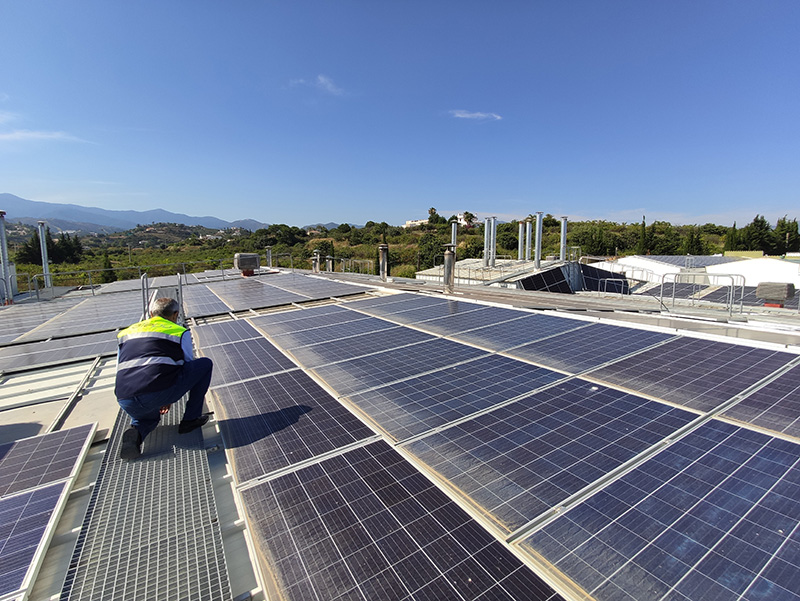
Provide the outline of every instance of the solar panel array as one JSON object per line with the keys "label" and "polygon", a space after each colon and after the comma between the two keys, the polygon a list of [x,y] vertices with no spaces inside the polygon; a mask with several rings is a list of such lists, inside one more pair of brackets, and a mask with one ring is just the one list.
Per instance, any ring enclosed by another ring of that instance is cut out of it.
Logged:
{"label": "solar panel array", "polygon": [[12,342],[17,338],[80,302],[81,299],[68,298],[27,304],[17,304],[0,307],[0,319],[2,323],[2,331],[0,331],[0,344]]}
{"label": "solar panel array", "polygon": [[[588,321],[408,294],[347,301],[338,305],[291,310],[246,319],[303,369],[257,366],[233,371],[215,391],[225,417],[220,424],[254,535],[282,594],[288,599],[431,599],[548,598],[556,593],[539,578],[552,576],[552,566],[567,578],[565,590],[585,590],[596,599],[729,598],[768,590],[796,594],[800,444],[723,421],[723,416],[795,437],[800,360],[795,354]],[[247,327],[215,325],[208,350],[221,355],[258,341]],[[755,529],[772,547],[745,547]],[[517,563],[509,544],[540,570]],[[726,582],[727,572],[743,580],[743,587]],[[743,558],[754,552],[762,561],[751,566]],[[777,535],[774,512],[786,517]],[[481,519],[480,525],[454,502]]]}
{"label": "solar panel array", "polygon": [[800,594],[798,586],[798,562],[800,499],[797,444],[714,420],[708,423],[527,538],[523,545],[575,580],[595,599],[797,599]]}
{"label": "solar panel array", "polygon": [[679,255],[635,255],[639,258],[682,267],[688,266],[697,267],[705,267],[739,261],[743,259],[739,257],[714,256],[708,255],[693,255],[689,256]]}
{"label": "solar panel array", "polygon": [[0,446],[0,598],[14,598],[17,592],[21,598],[31,584],[32,576],[37,570],[71,486],[91,442],[95,428],[93,424],[11,442]]}
{"label": "solar panel array", "polygon": [[45,340],[52,337],[64,337],[112,330],[125,327],[140,320],[142,315],[142,297],[140,291],[134,291],[100,295],[86,298],[75,306],[45,322],[40,326],[19,337],[17,341],[28,341]]}
{"label": "solar panel array", "polygon": [[0,370],[4,371],[18,369],[35,367],[47,364],[66,362],[106,355],[116,354],[117,344],[115,333],[111,332],[104,332],[96,334],[92,334],[28,343],[0,347]]}

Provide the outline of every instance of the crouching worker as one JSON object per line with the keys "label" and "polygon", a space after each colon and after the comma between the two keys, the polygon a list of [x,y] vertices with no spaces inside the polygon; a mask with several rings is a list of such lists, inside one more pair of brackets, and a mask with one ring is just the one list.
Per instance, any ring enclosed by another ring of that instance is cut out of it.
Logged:
{"label": "crouching worker", "polygon": [[158,298],[151,304],[151,319],[137,323],[119,332],[118,364],[116,374],[115,393],[119,404],[132,419],[132,426],[123,433],[120,458],[129,460],[140,457],[143,439],[158,426],[161,415],[167,413],[171,405],[179,400],[188,392],[189,396],[178,432],[184,434],[203,426],[209,419],[209,415],[203,414],[204,398],[210,384],[213,365],[209,358],[193,358],[191,332],[177,324],[180,309],[176,300],[169,298]]}

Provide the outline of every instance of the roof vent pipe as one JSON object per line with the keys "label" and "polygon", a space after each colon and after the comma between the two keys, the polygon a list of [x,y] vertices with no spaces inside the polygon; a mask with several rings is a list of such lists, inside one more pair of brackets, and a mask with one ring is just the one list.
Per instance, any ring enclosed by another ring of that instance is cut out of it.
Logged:
{"label": "roof vent pipe", "polygon": [[518,232],[518,259],[519,261],[523,260],[524,238],[524,222],[520,222]]}
{"label": "roof vent pipe", "polygon": [[531,256],[532,232],[532,223],[530,220],[526,220],[526,226],[527,234],[525,256],[525,260],[530,262]]}
{"label": "roof vent pipe", "polygon": [[388,276],[388,244],[378,244],[379,254],[379,267],[380,279],[385,282]]}
{"label": "roof vent pipe", "polygon": [[6,234],[5,221],[5,211],[0,210],[0,255],[2,258],[2,277],[4,284],[2,293],[5,300],[5,304],[11,304],[13,301],[13,293],[11,289],[11,281]]}
{"label": "roof vent pipe", "polygon": [[320,250],[314,250],[312,258],[312,272],[316,274],[320,272]]}
{"label": "roof vent pipe", "polygon": [[496,250],[497,228],[497,218],[492,216],[491,237],[491,246],[490,263],[490,267],[494,268],[495,266],[497,253]]}
{"label": "roof vent pipe", "polygon": [[560,251],[560,260],[565,262],[566,258],[567,238],[567,216],[562,216],[561,219]]}
{"label": "roof vent pipe", "polygon": [[267,245],[266,250],[266,261],[267,267],[272,268],[272,247]]}
{"label": "roof vent pipe", "polygon": [[542,235],[542,218],[543,212],[540,211],[536,213],[536,235],[535,258],[535,268],[539,270],[541,263]]}
{"label": "roof vent pipe", "polygon": [[453,221],[451,225],[451,243],[454,247],[455,246],[457,245],[457,233],[458,223],[457,221]]}
{"label": "roof vent pipe", "polygon": [[49,270],[49,259],[47,251],[45,221],[38,221],[38,227],[43,271],[45,288],[49,288],[52,287],[52,282]]}
{"label": "roof vent pipe", "polygon": [[455,258],[454,245],[450,244],[446,245],[445,244],[443,277],[444,285],[444,292],[450,294],[454,293],[454,281],[455,269],[454,271]]}
{"label": "roof vent pipe", "polygon": [[484,269],[489,266],[490,248],[490,243],[491,221],[491,217],[486,217],[484,223],[484,243],[483,264]]}

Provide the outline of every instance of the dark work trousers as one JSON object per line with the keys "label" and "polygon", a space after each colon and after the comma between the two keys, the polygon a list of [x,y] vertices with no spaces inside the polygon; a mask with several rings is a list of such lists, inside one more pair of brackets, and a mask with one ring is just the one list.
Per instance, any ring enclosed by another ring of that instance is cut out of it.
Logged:
{"label": "dark work trousers", "polygon": [[173,385],[165,390],[147,393],[135,396],[129,399],[117,399],[120,406],[132,419],[132,425],[136,427],[143,439],[156,428],[160,420],[160,407],[173,404],[179,400],[188,392],[189,396],[182,421],[189,421],[199,418],[202,414],[204,403],[204,398],[210,384],[213,366],[212,362],[209,358],[201,357],[188,362],[183,365],[178,377]]}

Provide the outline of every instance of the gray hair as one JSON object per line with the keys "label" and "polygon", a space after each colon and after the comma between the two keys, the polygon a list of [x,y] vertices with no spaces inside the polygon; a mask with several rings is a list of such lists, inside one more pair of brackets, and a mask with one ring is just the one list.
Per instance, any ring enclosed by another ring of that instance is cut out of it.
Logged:
{"label": "gray hair", "polygon": [[150,310],[151,316],[158,316],[164,318],[170,318],[177,312],[179,312],[180,308],[178,302],[174,299],[167,297],[163,297],[155,300],[151,303]]}

